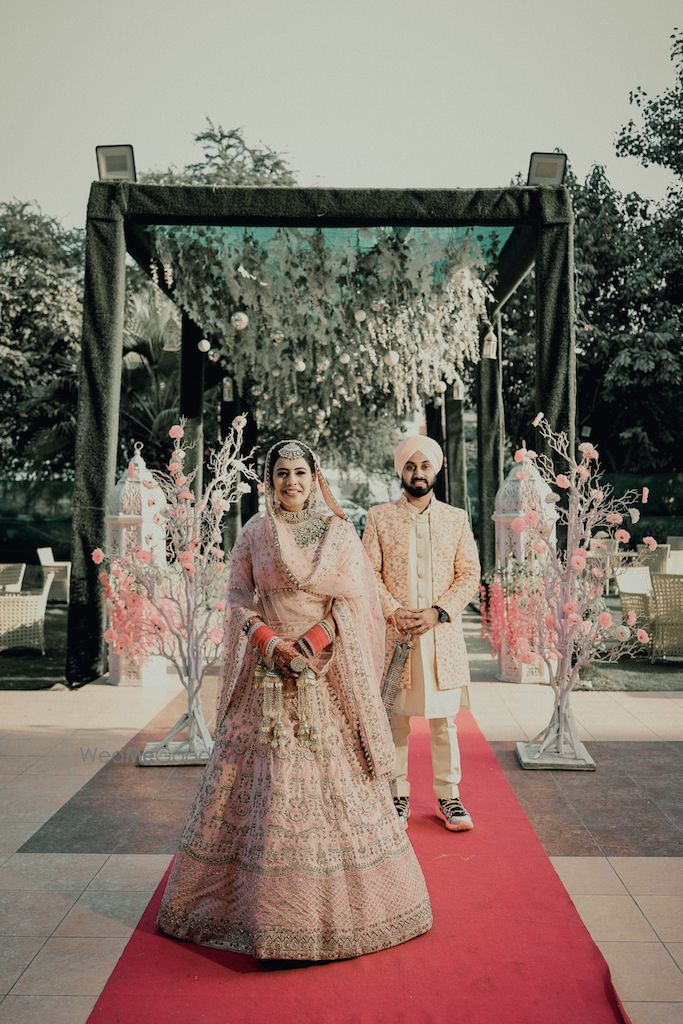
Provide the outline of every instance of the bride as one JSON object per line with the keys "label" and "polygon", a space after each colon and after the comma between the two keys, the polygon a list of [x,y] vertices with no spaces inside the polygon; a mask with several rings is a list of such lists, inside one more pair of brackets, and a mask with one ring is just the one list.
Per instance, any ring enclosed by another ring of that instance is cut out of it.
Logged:
{"label": "bride", "polygon": [[423,875],[394,807],[389,784],[395,760],[389,726],[379,694],[384,652],[384,627],[374,573],[351,524],[333,498],[310,447],[292,439],[272,447],[266,458],[264,478],[266,512],[247,522],[232,551],[225,645],[214,748],[185,826],[159,912],[158,925],[171,936],[266,958],[325,961],[356,956],[396,945],[430,929],[431,910]]}

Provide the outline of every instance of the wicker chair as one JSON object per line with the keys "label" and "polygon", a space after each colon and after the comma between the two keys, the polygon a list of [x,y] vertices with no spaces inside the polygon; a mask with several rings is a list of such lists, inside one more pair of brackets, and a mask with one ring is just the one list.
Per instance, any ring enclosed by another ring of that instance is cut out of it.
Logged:
{"label": "wicker chair", "polygon": [[36,593],[22,593],[0,594],[0,651],[15,648],[37,648],[45,655],[44,636],[44,624],[48,594],[54,578],[54,573],[48,572],[43,584],[42,592]]}
{"label": "wicker chair", "polygon": [[660,544],[654,551],[650,551],[646,545],[639,544],[638,547],[639,558],[642,564],[648,567],[651,573],[666,573],[670,549],[669,544]]}
{"label": "wicker chair", "polygon": [[43,579],[50,572],[54,572],[54,583],[50,595],[50,602],[68,602],[69,596],[71,565],[71,561],[55,561],[52,547],[37,548],[38,558],[43,570]]}
{"label": "wicker chair", "polygon": [[0,593],[15,593],[20,592],[26,568],[26,563],[0,563]]}
{"label": "wicker chair", "polygon": [[636,566],[632,567],[627,567],[617,574],[615,578],[618,592],[620,593],[625,592],[632,595],[652,593],[652,586],[650,569],[646,566]]}
{"label": "wicker chair", "polygon": [[654,602],[654,611],[651,661],[669,658],[683,658],[683,575],[664,573],[652,575]]}

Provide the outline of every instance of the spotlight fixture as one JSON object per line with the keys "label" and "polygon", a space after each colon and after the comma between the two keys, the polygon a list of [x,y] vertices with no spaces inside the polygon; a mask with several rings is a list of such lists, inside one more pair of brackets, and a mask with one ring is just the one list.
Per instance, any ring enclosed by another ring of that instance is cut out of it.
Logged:
{"label": "spotlight fixture", "polygon": [[132,145],[109,145],[96,147],[96,153],[99,181],[120,181],[137,182],[134,155]]}
{"label": "spotlight fixture", "polygon": [[567,162],[567,154],[560,152],[549,153],[539,152],[531,153],[527,185],[548,186],[555,186],[562,185],[565,177]]}

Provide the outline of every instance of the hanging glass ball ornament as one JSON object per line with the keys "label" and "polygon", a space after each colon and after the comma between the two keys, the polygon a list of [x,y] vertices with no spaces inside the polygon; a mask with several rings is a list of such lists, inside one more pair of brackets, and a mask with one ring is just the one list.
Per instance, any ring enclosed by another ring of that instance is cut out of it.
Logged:
{"label": "hanging glass ball ornament", "polygon": [[262,393],[262,388],[259,386],[254,386],[252,389],[251,393],[253,397],[260,397]]}
{"label": "hanging glass ball ornament", "polygon": [[317,369],[319,373],[325,373],[329,368],[330,364],[330,360],[326,358],[320,359],[317,365]]}
{"label": "hanging glass ball ornament", "polygon": [[361,309],[359,309],[354,312],[354,318],[356,323],[360,324],[366,321],[367,317],[367,313]]}
{"label": "hanging glass ball ornament", "polygon": [[200,352],[205,353],[209,352],[211,348],[211,343],[207,339],[203,338],[198,343],[197,347]]}
{"label": "hanging glass ball ornament", "polygon": [[372,302],[372,309],[376,314],[382,311],[384,307],[384,300],[378,299]]}
{"label": "hanging glass ball ornament", "polygon": [[281,330],[277,329],[271,333],[271,339],[274,344],[279,345],[284,339],[284,334]]}
{"label": "hanging glass ball ornament", "polygon": [[306,365],[305,361],[301,359],[297,359],[294,363],[294,369],[299,373],[306,371]]}
{"label": "hanging glass ball ornament", "polygon": [[442,381],[435,382],[434,389],[435,393],[440,394],[444,394],[447,389],[446,383]]}
{"label": "hanging glass ball ornament", "polygon": [[280,377],[281,375],[281,371],[278,367],[274,367],[270,372],[272,378],[276,379]]}
{"label": "hanging glass ball ornament", "polygon": [[400,356],[398,352],[394,350],[392,350],[384,354],[384,361],[387,366],[396,366],[400,361]]}
{"label": "hanging glass ball ornament", "polygon": [[239,311],[231,315],[231,322],[236,331],[243,331],[249,324],[249,319],[246,313]]}
{"label": "hanging glass ball ornament", "polygon": [[210,348],[208,352],[208,359],[216,364],[220,360],[221,356],[220,350],[216,348]]}
{"label": "hanging glass ball ornament", "polygon": [[343,377],[342,377],[338,375],[333,377],[332,382],[336,387],[341,387],[342,384],[343,386],[344,381]]}
{"label": "hanging glass ball ornament", "polygon": [[339,361],[342,365],[346,365],[350,363],[351,357],[347,352],[340,354]]}

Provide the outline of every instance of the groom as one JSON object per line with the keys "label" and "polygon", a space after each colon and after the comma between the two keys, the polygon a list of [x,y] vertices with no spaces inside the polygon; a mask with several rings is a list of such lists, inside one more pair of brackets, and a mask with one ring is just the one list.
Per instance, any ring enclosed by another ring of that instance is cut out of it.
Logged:
{"label": "groom", "polygon": [[363,542],[376,573],[387,627],[387,660],[401,636],[409,633],[416,644],[405,666],[392,718],[392,730],[396,749],[394,802],[398,816],[407,825],[410,812],[408,769],[408,744],[411,715],[429,719],[434,791],[437,801],[437,814],[451,832],[472,829],[473,820],[458,798],[461,769],[455,717],[462,703],[467,704],[469,670],[460,614],[479,589],[480,565],[476,546],[465,511],[436,500],[433,491],[436,477],[443,464],[443,453],[436,440],[420,435],[406,438],[394,453],[394,465],[405,492],[397,501],[369,509]]}

